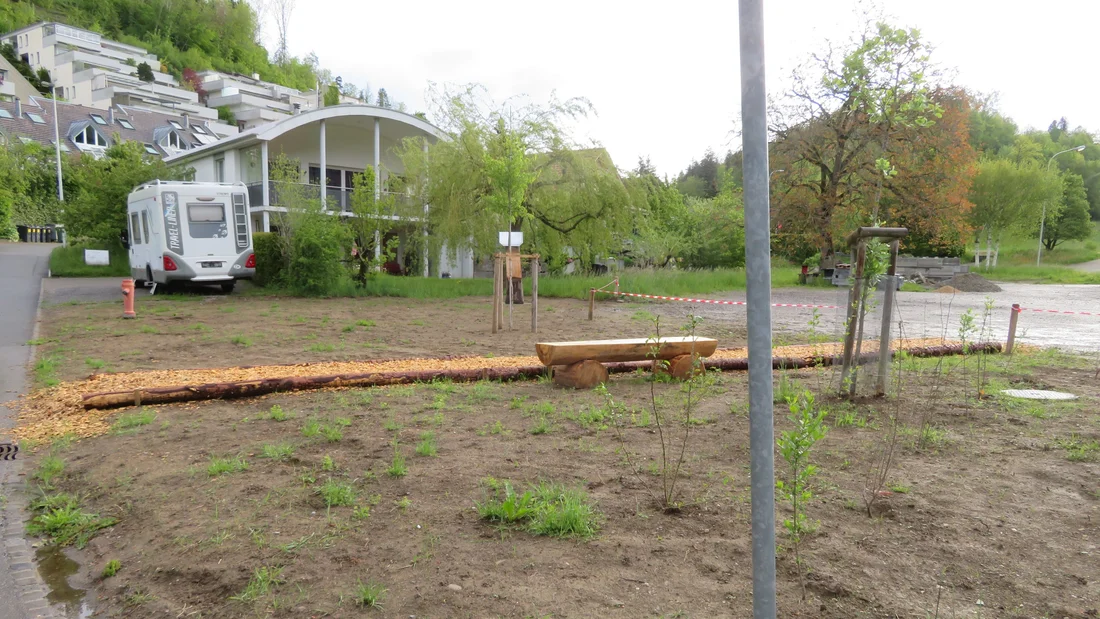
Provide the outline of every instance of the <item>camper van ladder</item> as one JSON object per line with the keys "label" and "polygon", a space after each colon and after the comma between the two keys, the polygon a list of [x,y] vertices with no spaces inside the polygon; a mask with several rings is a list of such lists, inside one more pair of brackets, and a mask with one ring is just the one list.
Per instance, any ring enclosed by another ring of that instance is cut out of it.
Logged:
{"label": "camper van ladder", "polygon": [[248,247],[248,240],[247,217],[244,194],[233,194],[232,198],[235,229],[237,248],[242,251]]}

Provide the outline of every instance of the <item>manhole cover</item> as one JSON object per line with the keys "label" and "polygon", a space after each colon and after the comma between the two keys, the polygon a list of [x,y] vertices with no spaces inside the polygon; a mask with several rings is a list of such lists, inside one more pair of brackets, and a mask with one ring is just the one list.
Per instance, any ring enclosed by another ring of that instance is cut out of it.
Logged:
{"label": "manhole cover", "polygon": [[1000,392],[1007,396],[1025,399],[1042,400],[1070,400],[1075,399],[1078,397],[1070,393],[1045,390],[1017,389],[1011,389]]}

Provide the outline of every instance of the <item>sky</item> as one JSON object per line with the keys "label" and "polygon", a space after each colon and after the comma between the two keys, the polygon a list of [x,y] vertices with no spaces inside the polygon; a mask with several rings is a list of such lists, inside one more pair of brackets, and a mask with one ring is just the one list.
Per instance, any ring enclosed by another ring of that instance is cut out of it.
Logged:
{"label": "sky", "polygon": [[[290,53],[301,57],[316,52],[322,67],[361,87],[385,88],[393,101],[403,101],[411,112],[428,110],[425,96],[430,84],[483,84],[496,102],[520,95],[535,103],[546,103],[554,93],[558,98],[585,97],[597,113],[570,129],[578,142],[606,146],[619,169],[635,168],[639,157],[649,157],[660,173],[674,176],[710,148],[720,155],[739,148],[740,85],[737,2],[562,0],[538,3],[510,0],[364,2],[357,0],[297,0],[288,36]],[[1046,128],[1052,120],[1065,116],[1071,127],[1082,126],[1100,138],[1100,85],[1090,52],[1100,31],[1100,0],[1051,0],[1041,3],[992,0],[879,0],[877,7],[894,25],[917,28],[935,49],[932,58],[956,84],[997,96],[997,109],[1022,127]],[[857,33],[866,0],[764,0],[768,94],[781,95],[792,69],[827,40],[842,42]],[[269,44],[276,29],[269,21],[263,28]]]}

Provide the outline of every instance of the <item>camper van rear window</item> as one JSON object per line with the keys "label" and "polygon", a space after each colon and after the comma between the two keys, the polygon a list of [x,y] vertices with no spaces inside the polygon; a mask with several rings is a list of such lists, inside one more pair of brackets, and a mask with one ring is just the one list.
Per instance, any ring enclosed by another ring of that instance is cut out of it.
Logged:
{"label": "camper van rear window", "polygon": [[220,204],[200,203],[189,203],[187,206],[190,235],[193,238],[223,238],[228,236],[224,205]]}

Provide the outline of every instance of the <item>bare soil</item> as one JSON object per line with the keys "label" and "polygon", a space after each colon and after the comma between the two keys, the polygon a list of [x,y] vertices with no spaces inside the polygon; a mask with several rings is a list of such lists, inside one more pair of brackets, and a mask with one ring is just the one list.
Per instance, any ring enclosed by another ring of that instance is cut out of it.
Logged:
{"label": "bare soil", "polygon": [[[136,320],[123,320],[119,303],[70,303],[46,306],[42,313],[40,357],[55,358],[54,378],[68,381],[95,373],[156,369],[173,369],[463,355],[486,356],[533,355],[535,342],[649,336],[653,332],[652,316],[662,315],[663,329],[673,333],[684,322],[690,306],[600,302],[593,321],[587,321],[587,303],[571,299],[540,299],[539,333],[530,332],[530,305],[516,305],[513,317],[515,329],[492,335],[490,329],[491,304],[488,298],[429,300],[382,298],[313,300],[309,299],[232,296],[171,296],[142,297]],[[746,332],[742,320],[704,320],[698,335],[717,338],[722,348],[744,346]]]}
{"label": "bare soil", "polygon": [[[681,486],[684,509],[667,514],[657,502],[660,445],[654,424],[644,425],[651,385],[641,376],[615,376],[607,388],[627,409],[620,440],[597,393],[564,390],[542,383],[431,385],[273,396],[246,401],[164,406],[152,423],[129,433],[82,440],[56,452],[68,463],[59,489],[84,495],[84,508],[121,519],[89,544],[87,569],[97,574],[109,559],[121,560],[121,572],[94,585],[98,610],[112,617],[750,617],[751,577],[747,388],[743,374],[719,375],[695,413]],[[807,516],[821,525],[801,546],[806,592],[787,541],[778,556],[781,617],[1012,617],[1096,617],[1100,604],[1100,470],[1095,451],[1066,449],[1100,440],[1096,369],[1075,358],[1034,352],[991,362],[995,384],[1063,389],[1081,396],[1076,402],[1023,404],[989,397],[976,401],[976,360],[921,361],[904,372],[901,396],[846,403],[819,394],[833,428],[811,453],[819,468]],[[481,521],[475,509],[489,476],[525,484],[547,479],[586,489],[601,516],[600,533],[589,541],[547,538]],[[375,330],[413,330],[423,320],[439,345],[421,334],[407,350],[456,352],[475,329],[454,323],[452,312],[381,302]],[[863,502],[871,462],[893,418],[903,423],[893,466],[869,516]],[[371,515],[358,520],[350,507],[326,508],[316,490],[329,478],[351,484]],[[304,355],[292,318],[306,310],[281,300],[272,338]],[[281,584],[252,602],[233,601],[260,567],[281,568]],[[238,360],[258,351],[277,359],[278,346],[258,338],[247,352],[220,341],[192,344],[210,360],[232,351]],[[201,363],[201,356],[182,357],[187,335],[176,333],[149,354],[163,364]],[[363,610],[351,600],[357,583],[380,582],[387,590],[381,609]],[[326,423],[350,422],[336,442],[301,434],[311,418]],[[574,303],[560,306],[562,339],[588,333]],[[789,375],[820,394],[828,393],[835,374],[821,369]],[[206,471],[212,457],[243,457],[248,469],[213,477]],[[340,326],[362,315],[349,306],[329,310],[334,333],[317,330],[338,341]],[[438,435],[438,457],[417,457],[412,449],[425,430]],[[293,444],[295,454],[284,463],[261,457],[263,444]],[[653,385],[664,410],[676,410],[680,384]],[[395,437],[410,471],[403,477],[388,476]],[[294,417],[280,422],[266,416],[276,403]],[[529,432],[543,414],[553,426],[546,435]],[[229,313],[241,331],[261,320]],[[791,428],[777,405],[777,433]],[[173,317],[159,316],[148,323],[162,329]],[[791,517],[789,508],[780,504],[779,519]],[[632,327],[628,314],[616,326]],[[328,455],[336,470],[323,470]],[[927,444],[918,445],[925,423]]]}

